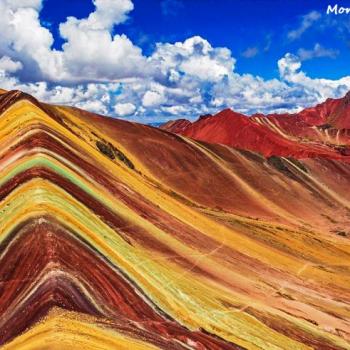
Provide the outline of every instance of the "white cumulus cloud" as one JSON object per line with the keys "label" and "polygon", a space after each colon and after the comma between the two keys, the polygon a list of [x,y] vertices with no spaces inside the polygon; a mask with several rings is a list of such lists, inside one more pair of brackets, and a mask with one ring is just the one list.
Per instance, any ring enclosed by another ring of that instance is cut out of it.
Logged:
{"label": "white cumulus cloud", "polygon": [[306,73],[301,70],[301,62],[298,56],[288,53],[278,61],[278,65],[281,77],[285,81],[292,84],[293,88],[305,97],[313,97],[315,102],[320,102],[328,97],[338,97],[343,95],[350,90],[350,75],[336,80],[317,78],[311,78],[306,75]]}
{"label": "white cumulus cloud", "polygon": [[23,68],[23,66],[21,62],[12,60],[11,58],[7,56],[4,56],[0,58],[0,70],[10,73],[14,73],[19,70]]}
{"label": "white cumulus cloud", "polygon": [[136,107],[134,104],[130,103],[119,103],[115,105],[114,110],[117,115],[122,117],[129,116],[135,113],[136,109]]}
{"label": "white cumulus cloud", "polygon": [[224,48],[213,48],[208,41],[198,36],[194,36],[182,42],[176,42],[175,44],[165,43],[158,43],[155,51],[150,58],[150,62],[160,67],[164,74],[172,74],[175,81],[180,75],[181,72],[203,80],[213,81],[217,81],[226,75],[231,74],[234,68],[236,60],[232,57],[230,49]]}
{"label": "white cumulus cloud", "polygon": [[144,107],[155,107],[160,105],[166,101],[165,96],[158,92],[154,91],[147,91],[144,95],[142,99],[142,103]]}
{"label": "white cumulus cloud", "polygon": [[[339,97],[350,89],[350,76],[335,80],[309,77],[303,70],[302,61],[317,57],[335,57],[336,53],[317,44],[311,49],[299,49],[296,55],[287,52],[278,62],[279,75],[274,79],[266,79],[250,74],[239,74],[235,71],[236,59],[228,48],[214,46],[204,38],[196,35],[174,43],[156,43],[154,51],[147,56],[124,34],[114,34],[114,27],[126,21],[134,7],[132,0],[92,0],[95,9],[85,18],[68,17],[59,27],[59,33],[64,41],[62,49],[53,49],[54,39],[52,33],[40,22],[40,14],[43,4],[42,0],[0,0],[0,11],[2,15],[0,23],[0,89],[21,89],[47,102],[72,105],[98,113],[118,116],[145,122],[172,119],[178,117],[197,118],[199,114],[213,113],[228,107],[247,114],[258,112],[266,113],[292,111],[320,102],[328,97]],[[289,32],[289,39],[295,40],[319,20],[320,14],[313,11],[301,18],[300,26]],[[251,50],[245,56],[251,57],[258,52]]]}
{"label": "white cumulus cloud", "polygon": [[2,19],[0,23],[0,30],[2,34],[0,38],[0,53],[22,61],[27,76],[32,79],[60,82],[110,81],[133,76],[137,74],[143,75],[146,65],[146,60],[143,56],[140,48],[136,46],[124,35],[111,35],[113,26],[122,23],[128,18],[128,14],[133,8],[133,3],[129,0],[94,0],[95,9],[87,18],[79,19],[69,16],[66,21],[59,26],[60,35],[65,41],[62,50],[52,50],[53,37],[50,31],[41,25],[39,14],[43,1],[35,0],[18,0],[14,1],[0,0],[0,13],[2,13]]}

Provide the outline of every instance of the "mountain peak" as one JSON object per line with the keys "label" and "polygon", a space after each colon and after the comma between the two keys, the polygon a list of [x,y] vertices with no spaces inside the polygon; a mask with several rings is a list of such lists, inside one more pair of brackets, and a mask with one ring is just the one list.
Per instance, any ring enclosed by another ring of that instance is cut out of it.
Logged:
{"label": "mountain peak", "polygon": [[298,113],[292,114],[273,114],[267,115],[255,114],[250,117],[227,108],[214,115],[199,119],[193,123],[187,121],[186,123],[174,121],[170,124],[162,127],[166,130],[184,135],[195,139],[212,143],[220,143],[228,146],[255,151],[266,156],[292,156],[297,158],[310,157],[329,157],[347,159],[348,152],[339,151],[339,146],[347,148],[350,143],[350,138],[345,130],[350,128],[350,91],[342,99],[329,99],[314,107],[307,108]]}
{"label": "mountain peak", "polygon": [[[345,145],[337,145],[343,154],[338,160],[324,145],[310,141],[311,133],[298,143],[292,135],[305,128],[305,122],[298,127],[296,116],[287,116],[275,122],[275,117],[251,118],[229,110],[191,122],[187,120],[167,123],[185,134],[191,130],[195,136],[228,146],[197,142],[149,126],[101,116],[75,108],[42,104],[22,92],[10,91],[0,97],[0,107],[11,107],[0,112],[0,313],[0,346],[6,349],[164,349],[175,350],[186,349],[231,350],[273,347],[283,349],[346,349],[349,321],[343,311],[349,307],[347,270],[349,254],[347,250],[350,165],[346,163]],[[307,130],[323,136],[329,145],[334,127],[321,129],[314,126]],[[302,160],[274,156],[278,152],[286,156],[297,154]],[[248,150],[266,154],[266,158]],[[335,137],[344,142],[339,132]]]}

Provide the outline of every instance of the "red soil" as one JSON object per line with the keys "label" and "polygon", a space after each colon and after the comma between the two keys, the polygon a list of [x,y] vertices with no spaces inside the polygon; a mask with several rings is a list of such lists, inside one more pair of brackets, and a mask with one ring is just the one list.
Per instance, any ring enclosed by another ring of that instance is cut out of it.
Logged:
{"label": "red soil", "polygon": [[197,140],[222,144],[233,147],[257,152],[267,157],[274,156],[279,156],[301,158],[313,158],[317,157],[346,160],[350,159],[350,107],[350,92],[345,97],[338,99],[329,99],[316,107],[308,108],[296,114],[274,114],[268,115],[256,114],[251,117],[226,109],[215,115],[202,117],[192,123],[183,119],[169,122],[163,125],[163,129],[189,137]]}

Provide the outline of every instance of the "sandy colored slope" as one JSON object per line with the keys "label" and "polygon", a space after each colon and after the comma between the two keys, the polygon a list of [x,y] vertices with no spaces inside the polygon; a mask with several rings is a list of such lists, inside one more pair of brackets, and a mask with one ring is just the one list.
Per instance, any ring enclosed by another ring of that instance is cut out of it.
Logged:
{"label": "sandy colored slope", "polygon": [[154,350],[159,348],[150,345],[137,339],[133,339],[124,335],[114,332],[111,329],[100,327],[96,324],[98,320],[73,313],[65,312],[61,310],[53,310],[48,316],[33,328],[2,348],[6,350],[60,350],[81,349],[92,350],[103,349],[107,350],[111,349],[130,350],[128,349],[143,350]]}
{"label": "sandy colored slope", "polygon": [[[83,121],[88,118],[89,122],[94,125],[117,144],[127,149],[130,157],[142,170],[146,174],[162,184],[169,192],[174,191],[198,206],[218,208],[241,215],[268,219],[275,221],[287,221],[291,224],[297,224],[302,225],[312,221],[312,226],[327,226],[331,223],[324,216],[334,215],[344,217],[344,204],[348,205],[343,200],[338,210],[333,210],[334,198],[325,192],[323,187],[312,181],[314,170],[315,178],[319,176],[315,167],[307,168],[307,172],[300,168],[294,166],[282,159],[283,163],[289,167],[287,173],[268,163],[266,159],[256,154],[233,149],[219,145],[196,143],[153,128],[117,120],[109,119],[77,113],[76,116]],[[350,173],[350,166],[345,163],[340,163],[344,169],[342,175],[342,188],[345,189],[350,183],[350,177],[345,175]],[[314,163],[319,164],[320,168],[331,166],[332,161],[315,159]],[[347,191],[342,190],[340,197],[347,196]],[[292,223],[288,216],[287,211],[292,218]]]}

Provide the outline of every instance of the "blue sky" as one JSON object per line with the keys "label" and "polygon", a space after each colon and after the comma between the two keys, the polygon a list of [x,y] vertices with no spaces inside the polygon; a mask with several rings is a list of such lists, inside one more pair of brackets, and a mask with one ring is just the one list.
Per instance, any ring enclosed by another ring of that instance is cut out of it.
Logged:
{"label": "blue sky", "polygon": [[[336,26],[329,30],[323,30],[317,26],[310,28],[300,40],[291,41],[287,39],[287,33],[299,25],[301,16],[312,11],[318,11],[323,14],[330,1],[310,0],[287,0],[283,1],[269,0],[187,0],[183,1],[171,0],[166,3],[179,4],[183,6],[176,5],[171,15],[163,16],[159,0],[144,1],[139,0],[135,2],[134,20],[120,28],[136,41],[140,31],[149,37],[149,41],[143,46],[146,50],[150,50],[155,41],[182,41],[193,35],[199,35],[206,39],[214,46],[224,46],[230,48],[234,56],[238,58],[237,69],[238,73],[250,73],[267,78],[278,76],[276,61],[288,51],[295,52],[301,47],[311,48],[317,41],[326,47],[330,46],[339,50],[341,54],[337,58],[337,69],[334,69],[332,60],[322,58],[305,64],[305,69],[312,77],[322,76],[328,78],[338,78],[349,73],[350,51],[349,38],[338,33]],[[258,54],[252,58],[246,58],[241,54],[249,48],[258,48]],[[136,27],[138,31],[133,30],[132,25]],[[347,4],[350,8],[350,0]]]}
{"label": "blue sky", "polygon": [[[227,106],[248,114],[257,112],[294,111],[321,101],[328,97],[339,97],[350,89],[349,65],[350,51],[350,15],[326,14],[327,6],[337,4],[327,1],[311,0],[127,0],[0,0],[0,11],[4,14],[0,29],[4,34],[0,41],[0,84],[6,88],[20,88],[50,102],[76,105],[96,112],[145,122],[172,119],[179,117],[196,118],[200,113],[215,112]],[[350,1],[342,1],[339,6],[350,7]]]}
{"label": "blue sky", "polygon": [[[150,54],[157,42],[169,42],[182,41],[191,36],[198,35],[206,39],[214,46],[222,46],[230,48],[234,56],[239,58],[237,65],[237,72],[259,75],[265,78],[278,77],[277,60],[284,55],[286,51],[297,52],[300,47],[311,48],[316,42],[339,51],[336,60],[323,57],[305,63],[304,67],[311,77],[339,78],[349,73],[350,51],[350,38],[339,30],[336,25],[323,28],[319,23],[305,32],[299,40],[288,40],[288,31],[297,27],[303,15],[315,10],[324,15],[328,5],[338,3],[321,0],[208,0],[134,0],[134,9],[125,23],[114,28],[114,32],[120,34],[125,33],[132,41],[140,46],[146,54]],[[41,15],[41,19],[51,24],[55,38],[55,47],[60,48],[63,42],[58,33],[58,25],[69,16],[80,18],[86,17],[94,8],[92,1],[86,0],[46,0]],[[244,52],[250,48],[256,48],[259,52],[253,57],[245,57]],[[341,1],[342,6],[350,6],[350,1]],[[346,22],[346,18],[336,18],[340,22]]]}

